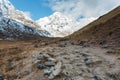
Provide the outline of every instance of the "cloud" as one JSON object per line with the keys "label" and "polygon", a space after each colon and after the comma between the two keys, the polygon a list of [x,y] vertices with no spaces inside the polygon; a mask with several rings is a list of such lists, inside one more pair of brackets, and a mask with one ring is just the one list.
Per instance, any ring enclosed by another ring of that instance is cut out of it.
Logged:
{"label": "cloud", "polygon": [[81,29],[83,26],[84,26],[97,19],[98,18],[90,17],[88,18],[84,18],[80,19],[79,24]]}
{"label": "cloud", "polygon": [[49,0],[49,6],[53,9],[51,10],[61,12],[69,17],[70,17],[76,20],[80,20],[82,18],[88,18],[92,17],[96,18],[106,13],[119,5],[120,5],[120,0]]}

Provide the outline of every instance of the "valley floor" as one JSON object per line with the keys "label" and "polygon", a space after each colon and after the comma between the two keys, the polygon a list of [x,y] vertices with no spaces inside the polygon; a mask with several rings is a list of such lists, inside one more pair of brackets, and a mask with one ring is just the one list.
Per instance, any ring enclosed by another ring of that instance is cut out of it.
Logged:
{"label": "valley floor", "polygon": [[111,50],[109,49],[102,48],[98,47],[79,45],[75,45],[68,42],[62,42],[58,44],[57,42],[53,42],[52,44],[49,44],[44,41],[42,42],[38,41],[31,41],[27,42],[23,41],[0,41],[0,80],[120,80],[120,54],[113,54]]}

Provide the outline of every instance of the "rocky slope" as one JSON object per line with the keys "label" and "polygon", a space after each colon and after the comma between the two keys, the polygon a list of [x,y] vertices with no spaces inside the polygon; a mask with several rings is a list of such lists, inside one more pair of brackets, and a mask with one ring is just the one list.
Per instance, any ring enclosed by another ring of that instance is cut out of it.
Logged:
{"label": "rocky slope", "polygon": [[[57,42],[57,40],[53,43],[46,44],[46,43],[43,39],[39,42],[34,42],[26,41],[28,42],[16,41],[0,41],[0,67],[0,79],[2,80],[6,79],[7,80],[120,80],[120,67],[119,69],[120,63],[120,55],[119,53],[113,54],[115,53],[108,53],[111,51],[108,49],[104,49],[97,47],[88,46],[86,47],[83,45],[75,45],[71,44],[68,42],[61,42],[58,40],[60,42]],[[50,42],[54,39],[48,39]]]}
{"label": "rocky slope", "polygon": [[107,47],[107,46],[110,47],[110,46],[113,47],[120,47],[120,43],[119,45],[120,41],[120,6],[110,12],[102,16],[97,20],[89,24],[83,28],[78,31],[77,31],[71,35],[69,37],[74,41],[78,42],[85,41],[93,44],[104,45]]}
{"label": "rocky slope", "polygon": [[47,34],[44,34],[44,32],[36,30],[36,29],[25,25],[21,23],[8,18],[2,17],[1,15],[0,20],[0,38],[3,39],[27,39],[25,40],[32,38],[30,39],[37,37],[35,38],[39,37],[38,38],[41,36],[45,36]]}

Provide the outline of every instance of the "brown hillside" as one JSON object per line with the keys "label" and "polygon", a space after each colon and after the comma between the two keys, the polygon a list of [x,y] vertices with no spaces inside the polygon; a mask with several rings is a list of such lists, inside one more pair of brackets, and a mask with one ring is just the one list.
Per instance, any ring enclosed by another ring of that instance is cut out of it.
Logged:
{"label": "brown hillside", "polygon": [[120,47],[120,6],[116,8],[110,12],[102,16],[95,21],[89,24],[83,28],[69,36],[67,37],[71,38],[72,41],[80,42],[81,41],[89,41],[91,43],[105,45],[112,46],[116,47],[115,46],[119,47],[118,46]]}

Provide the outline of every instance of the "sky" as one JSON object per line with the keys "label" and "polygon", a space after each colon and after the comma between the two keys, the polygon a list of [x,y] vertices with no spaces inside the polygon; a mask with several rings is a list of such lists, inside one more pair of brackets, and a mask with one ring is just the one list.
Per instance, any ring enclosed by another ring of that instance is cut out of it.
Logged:
{"label": "sky", "polygon": [[54,13],[55,12],[60,12],[75,20],[80,21],[84,19],[85,20],[93,19],[91,20],[93,20],[108,12],[116,7],[120,5],[120,0],[10,0],[10,1],[16,8],[25,12],[29,14],[33,20],[38,20],[36,19],[42,18],[46,16],[48,16]]}
{"label": "sky", "polygon": [[23,11],[29,15],[33,20],[38,20],[36,19],[42,18],[46,16],[48,16],[52,14],[53,14],[54,10],[53,12],[52,8],[47,5],[48,4],[48,0],[9,0],[15,7],[16,8],[19,10]]}

